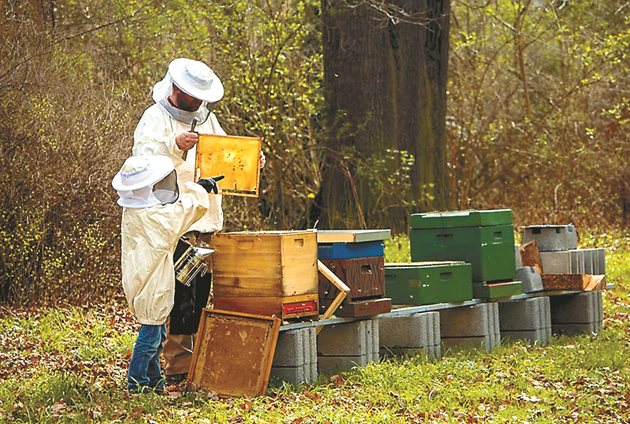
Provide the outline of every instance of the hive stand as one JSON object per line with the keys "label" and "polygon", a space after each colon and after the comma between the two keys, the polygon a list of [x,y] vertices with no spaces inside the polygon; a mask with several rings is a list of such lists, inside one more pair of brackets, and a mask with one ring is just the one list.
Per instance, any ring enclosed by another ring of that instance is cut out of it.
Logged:
{"label": "hive stand", "polygon": [[278,339],[274,358],[271,371],[271,377],[285,381],[293,384],[308,383],[312,383],[316,381],[318,376],[317,369],[317,349],[316,332],[315,328],[311,327],[287,331],[280,334]]}
{"label": "hive stand", "polygon": [[439,312],[427,312],[423,313],[419,313],[406,317],[383,317],[378,320],[380,341],[379,339],[381,357],[404,356],[410,356],[416,354],[420,351],[425,352],[428,356],[439,359],[441,355],[440,318]]}
{"label": "hive stand", "polygon": [[441,339],[443,346],[447,348],[463,345],[471,345],[482,346],[488,352],[500,344],[500,339],[499,310],[497,302],[491,302],[459,308],[442,310],[440,312],[440,325]]}
{"label": "hive stand", "polygon": [[535,225],[524,227],[522,242],[523,245],[535,239],[539,252],[545,252],[571,250],[577,248],[577,236],[576,229],[572,223],[567,225]]}
{"label": "hive stand", "polygon": [[499,316],[501,337],[509,339],[520,339],[525,340],[532,344],[547,345],[550,339],[552,330],[551,325],[550,298],[546,296],[520,300],[503,302],[499,303]]}
{"label": "hive stand", "polygon": [[350,369],[355,366],[364,366],[371,362],[379,362],[379,328],[378,321],[374,319],[359,320],[344,324],[327,326],[318,334],[317,342],[318,369],[320,373],[330,373]]}
{"label": "hive stand", "polygon": [[553,333],[558,334],[573,335],[585,333],[597,334],[602,329],[603,317],[602,291],[594,291],[565,296],[556,296],[551,298],[551,320]]}

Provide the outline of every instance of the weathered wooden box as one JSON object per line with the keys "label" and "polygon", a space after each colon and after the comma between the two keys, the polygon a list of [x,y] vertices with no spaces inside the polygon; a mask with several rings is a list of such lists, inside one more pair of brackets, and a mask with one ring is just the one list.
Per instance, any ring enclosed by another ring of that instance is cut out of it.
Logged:
{"label": "weathered wooden box", "polygon": [[[322,263],[351,288],[344,301],[336,313],[337,316],[346,317],[358,317],[374,315],[380,313],[385,313],[391,311],[391,299],[383,297],[385,293],[384,272],[384,256],[372,257],[346,259],[323,259]],[[335,297],[338,291],[330,281],[320,274],[319,279],[320,309],[324,310],[328,307]]]}
{"label": "weathered wooden box", "polygon": [[243,232],[219,233],[212,238],[212,247],[215,251],[212,258],[213,266],[213,283],[214,305],[218,308],[265,315],[274,315],[285,318],[318,315],[318,294],[317,243],[315,231],[267,231],[263,232]]}
{"label": "weathered wooden box", "polygon": [[203,309],[197,338],[189,370],[189,384],[215,392],[223,396],[250,396],[263,395],[267,387],[280,327],[280,320],[277,318],[210,309]]}

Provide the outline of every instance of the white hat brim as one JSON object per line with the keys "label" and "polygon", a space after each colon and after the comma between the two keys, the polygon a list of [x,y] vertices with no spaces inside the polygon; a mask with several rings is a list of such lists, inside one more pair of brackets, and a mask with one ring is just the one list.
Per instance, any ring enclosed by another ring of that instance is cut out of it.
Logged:
{"label": "white hat brim", "polygon": [[122,180],[122,171],[120,171],[113,177],[112,184],[113,188],[118,191],[130,191],[139,189],[150,186],[160,181],[175,169],[172,160],[166,156],[153,156],[148,163],[149,172],[146,178],[133,184],[129,185],[124,184]]}
{"label": "white hat brim", "polygon": [[185,72],[187,64],[194,61],[188,59],[180,58],[171,62],[169,69],[173,82],[185,93],[197,99],[211,103],[217,102],[223,98],[224,94],[224,88],[220,80],[212,70],[208,68],[212,76],[212,82],[209,88],[205,89],[197,87],[190,83],[185,76]]}

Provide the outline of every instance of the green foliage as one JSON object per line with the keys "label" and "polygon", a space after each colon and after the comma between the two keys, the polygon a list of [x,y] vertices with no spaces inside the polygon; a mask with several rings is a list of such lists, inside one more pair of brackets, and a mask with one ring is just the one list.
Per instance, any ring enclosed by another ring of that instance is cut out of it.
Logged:
{"label": "green foliage", "polygon": [[628,178],[627,158],[630,153],[628,138],[628,100],[622,87],[628,84],[628,18],[623,1],[541,2],[494,0],[480,5],[475,1],[459,0],[453,3],[449,89],[449,162],[453,205],[460,208],[512,207],[519,225],[537,222],[573,223],[604,232],[608,226],[627,226]]}

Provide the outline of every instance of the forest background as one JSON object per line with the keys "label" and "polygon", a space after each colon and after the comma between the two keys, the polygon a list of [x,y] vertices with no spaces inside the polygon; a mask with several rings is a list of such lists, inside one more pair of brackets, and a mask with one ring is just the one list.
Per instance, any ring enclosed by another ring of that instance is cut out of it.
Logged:
{"label": "forest background", "polygon": [[[323,176],[322,138],[325,133],[321,4],[320,0],[234,1],[173,0],[168,2],[146,1],[76,0],[25,1],[7,0],[2,3],[0,50],[0,202],[0,299],[13,303],[44,303],[103,298],[119,291],[119,225],[121,212],[109,182],[131,150],[133,130],[144,109],[151,104],[150,91],[173,58],[185,56],[207,61],[223,81],[227,94],[214,110],[227,134],[263,136],[268,163],[262,174],[262,193],[258,199],[224,198],[226,230],[299,229],[310,227]],[[446,139],[447,207],[453,209],[508,207],[514,210],[515,225],[574,222],[580,231],[599,233],[626,231],[630,218],[629,65],[630,37],[630,5],[625,1],[451,0]],[[402,206],[407,214],[431,209],[430,196],[400,203],[400,194],[411,189],[410,164],[423,160],[403,151],[387,149],[367,155],[344,151],[347,160],[354,163],[355,178],[367,181],[376,206],[366,219],[371,228],[389,228],[387,209]],[[389,17],[382,1],[359,2]],[[357,228],[356,217],[347,216],[346,227]],[[391,17],[392,25],[411,24]]]}

